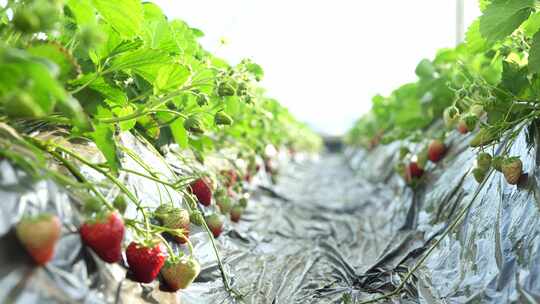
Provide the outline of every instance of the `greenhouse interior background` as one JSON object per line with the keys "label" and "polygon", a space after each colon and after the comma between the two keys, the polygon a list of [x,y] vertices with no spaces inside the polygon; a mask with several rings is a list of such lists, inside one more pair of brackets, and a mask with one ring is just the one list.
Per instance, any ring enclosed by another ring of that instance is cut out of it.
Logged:
{"label": "greenhouse interior background", "polygon": [[540,303],[540,0],[291,1],[239,0],[0,0],[0,263],[0,303],[32,304],[53,303],[275,304],[462,303]]}

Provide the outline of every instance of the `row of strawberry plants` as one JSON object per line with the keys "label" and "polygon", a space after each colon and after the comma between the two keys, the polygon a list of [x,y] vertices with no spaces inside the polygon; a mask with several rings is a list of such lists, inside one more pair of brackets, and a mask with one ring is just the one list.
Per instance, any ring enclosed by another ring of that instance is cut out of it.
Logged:
{"label": "row of strawberry plants", "polygon": [[[264,75],[261,67],[247,58],[234,66],[204,50],[196,40],[204,34],[180,20],[169,20],[157,5],[136,0],[8,0],[0,9],[0,158],[8,159],[34,177],[53,179],[82,198],[86,220],[80,228],[81,240],[107,263],[121,262],[126,227],[136,237],[126,248],[127,263],[135,281],[149,283],[160,274],[172,290],[187,288],[200,271],[189,237],[190,225],[199,225],[207,230],[218,260],[226,288],[230,290],[214,241],[223,229],[223,218],[210,210],[219,210],[234,222],[239,221],[247,204],[246,186],[262,166],[275,178],[276,172],[269,148],[289,151],[315,151],[321,146],[320,139],[275,100],[267,97],[258,83]],[[16,229],[17,235],[39,265],[47,263],[54,256],[54,247],[60,236],[60,220],[53,214],[35,214],[22,219]],[[172,179],[152,170],[152,166],[121,142],[121,134],[130,132],[164,160],[167,153],[189,151],[200,165],[191,167],[190,175],[177,175],[171,167]],[[134,174],[165,186],[183,195],[186,204],[167,202],[150,211],[119,177],[121,173]],[[82,173],[79,166],[89,167],[109,181],[120,193],[114,200],[106,199],[101,188]],[[233,151],[234,156],[228,158],[232,169],[221,172],[207,170],[208,157],[220,155],[221,151]],[[103,157],[104,163],[94,163],[76,152],[76,145],[95,145]],[[180,244],[185,244],[190,254],[177,253],[168,245],[167,235]],[[121,166],[126,157],[136,161],[146,172],[135,172]],[[122,215],[128,204],[136,206],[137,214],[134,218]],[[51,163],[59,164],[67,170],[57,170]]]}
{"label": "row of strawberry plants", "polygon": [[[379,145],[401,140],[403,145],[397,170],[410,185],[422,176],[428,159],[435,160],[446,150],[445,139],[449,132],[474,133],[469,145],[478,151],[477,165],[472,171],[475,178],[480,182],[485,176],[493,158],[495,169],[503,172],[509,183],[516,184],[522,172],[521,160],[505,155],[493,156],[496,144],[505,138],[513,140],[524,126],[529,128],[529,143],[532,143],[537,121],[540,116],[538,105],[540,94],[540,7],[538,1],[530,0],[480,0],[479,4],[483,14],[468,28],[465,42],[452,49],[439,50],[434,60],[423,59],[418,65],[415,72],[419,79],[415,82],[403,85],[386,97],[378,95],[373,98],[371,111],[360,118],[346,136],[349,144],[371,149]],[[418,143],[415,151],[410,151],[407,147],[410,142]]]}

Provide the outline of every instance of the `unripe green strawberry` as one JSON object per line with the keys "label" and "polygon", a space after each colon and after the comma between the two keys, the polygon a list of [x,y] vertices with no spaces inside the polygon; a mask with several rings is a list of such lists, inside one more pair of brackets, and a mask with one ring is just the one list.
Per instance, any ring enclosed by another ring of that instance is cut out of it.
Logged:
{"label": "unripe green strawberry", "polygon": [[172,204],[168,203],[164,204],[161,204],[154,212],[154,217],[160,221],[162,223],[164,222],[167,217],[175,208]]}
{"label": "unripe green strawberry", "polygon": [[479,153],[476,160],[477,160],[477,166],[482,169],[486,170],[490,168],[492,159],[492,156],[488,153],[484,152],[480,152],[482,153]]}
{"label": "unripe green strawberry", "polygon": [[185,120],[183,125],[186,130],[194,134],[199,134],[197,135],[204,134],[204,132],[203,124],[201,121],[197,116],[193,115],[191,116]]}
{"label": "unripe green strawberry", "polygon": [[60,13],[59,9],[53,5],[48,1],[37,1],[32,6],[35,13],[39,19],[40,31],[49,31],[53,29],[58,21],[59,21]]}
{"label": "unripe green strawberry", "polygon": [[194,224],[194,225],[201,226],[203,225],[204,218],[199,210],[194,210],[190,215],[190,222]]}
{"label": "unripe green strawberry", "polygon": [[504,157],[502,156],[496,156],[492,158],[491,164],[496,171],[501,172],[502,172],[502,165],[504,161]]}
{"label": "unripe green strawberry", "polygon": [[101,201],[94,197],[88,196],[85,200],[83,207],[83,211],[87,214],[98,213],[103,210],[103,205]]}
{"label": "unripe green strawberry", "polygon": [[120,214],[124,214],[127,208],[127,203],[124,195],[121,194],[117,196],[113,202],[113,206],[118,210]]}
{"label": "unripe green strawberry", "polygon": [[216,125],[230,125],[233,123],[233,119],[230,116],[225,113],[221,111],[220,111],[216,113],[214,117],[214,121]]}
{"label": "unripe green strawberry", "polygon": [[208,104],[210,99],[209,100],[209,96],[203,93],[202,93],[197,96],[197,104],[202,107]]}
{"label": "unripe green strawberry", "polygon": [[225,196],[224,196],[217,200],[217,204],[222,214],[228,214],[230,211],[232,207],[231,199],[229,197]]}
{"label": "unripe green strawberry", "polygon": [[484,110],[483,106],[479,104],[475,104],[471,106],[470,111],[470,112],[478,117],[483,117],[481,116],[485,113]]}
{"label": "unripe green strawberry", "polygon": [[238,204],[243,208],[247,208],[248,200],[246,197],[243,197],[239,199]]}
{"label": "unripe green strawberry", "polygon": [[29,34],[38,32],[40,29],[40,20],[38,15],[34,11],[27,7],[19,7],[15,12],[12,21],[15,29],[23,33]]}
{"label": "unripe green strawberry", "polygon": [[37,104],[32,95],[26,92],[22,91],[17,91],[6,98],[3,105],[5,114],[9,117],[14,119],[21,118],[37,118],[42,117],[46,114],[41,107]]}
{"label": "unripe green strawberry", "polygon": [[471,131],[475,129],[479,119],[478,118],[476,115],[472,114],[467,114],[463,119],[465,123],[468,130]]}
{"label": "unripe green strawberry", "polygon": [[246,84],[244,83],[240,83],[238,86],[237,92],[236,92],[238,96],[243,96],[247,94],[248,92],[248,88]]}
{"label": "unripe green strawberry", "polygon": [[231,96],[235,95],[235,89],[232,83],[233,82],[225,81],[227,82],[223,82],[218,85],[218,95],[222,97],[227,96]]}
{"label": "unripe green strawberry", "polygon": [[449,128],[453,127],[459,120],[459,112],[457,108],[453,106],[445,109],[443,113],[443,120],[445,124],[446,127]]}
{"label": "unripe green strawberry", "polygon": [[241,100],[245,102],[247,104],[252,104],[254,103],[253,99],[250,95],[246,95],[244,96],[243,96]]}
{"label": "unripe green strawberry", "polygon": [[420,168],[424,169],[426,167],[428,159],[428,147],[425,147],[417,156],[417,164]]}
{"label": "unripe green strawberry", "polygon": [[97,27],[93,26],[85,26],[83,27],[82,27],[79,33],[79,37],[80,45],[84,50],[87,50],[95,47],[102,43],[105,39],[104,35]]}
{"label": "unripe green strawberry", "polygon": [[407,179],[406,172],[407,172],[405,164],[400,162],[401,163],[396,164],[396,166],[394,168],[395,172],[397,173],[405,180]]}
{"label": "unripe green strawberry", "polygon": [[519,181],[520,178],[522,174],[522,164],[521,160],[517,157],[511,157],[506,159],[505,159],[502,164],[502,172],[507,182],[512,185],[516,185]]}
{"label": "unripe green strawberry", "polygon": [[161,273],[164,279],[168,286],[172,291],[176,291],[180,289],[185,289],[189,287],[199,274],[201,269],[200,264],[192,257],[188,257],[184,256],[177,259],[168,259],[164,266],[161,269]]}
{"label": "unripe green strawberry", "polygon": [[482,168],[474,168],[472,171],[474,177],[477,182],[480,183],[484,180],[485,176],[486,176],[487,170]]}
{"label": "unripe green strawberry", "polygon": [[163,222],[164,227],[172,229],[178,229],[183,232],[180,234],[174,234],[175,240],[181,244],[186,243],[189,236],[190,228],[190,215],[188,211],[184,209],[178,208],[174,208],[165,218]]}
{"label": "unripe green strawberry", "polygon": [[469,145],[472,147],[479,147],[487,145],[491,143],[495,140],[499,138],[499,134],[495,131],[492,129],[481,128],[478,132],[470,142]]}
{"label": "unripe green strawberry", "polygon": [[400,146],[399,155],[399,160],[403,160],[410,152],[410,150],[406,147],[402,146],[401,148]]}

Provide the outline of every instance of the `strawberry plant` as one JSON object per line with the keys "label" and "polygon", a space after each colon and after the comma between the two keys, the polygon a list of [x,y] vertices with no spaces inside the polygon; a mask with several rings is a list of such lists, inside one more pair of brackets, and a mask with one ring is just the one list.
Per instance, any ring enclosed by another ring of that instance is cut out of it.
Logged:
{"label": "strawberry plant", "polygon": [[[479,154],[493,149],[503,138],[512,141],[523,128],[528,128],[534,134],[540,114],[538,106],[540,73],[540,10],[535,1],[481,1],[482,15],[468,29],[465,41],[452,49],[440,49],[433,60],[423,59],[416,67],[417,81],[401,86],[387,96],[378,95],[373,98],[371,111],[360,118],[346,136],[349,144],[371,149],[377,145],[398,141],[422,144],[424,137],[438,137],[445,133],[459,132]],[[487,171],[481,164],[474,172],[478,181]],[[501,172],[503,166],[495,154],[493,158],[493,168]],[[509,183],[516,183],[516,174],[506,174]],[[509,167],[518,172],[519,163],[513,162]],[[429,157],[438,160],[432,148]],[[529,136],[528,140],[531,145],[533,136]]]}
{"label": "strawberry plant", "polygon": [[[202,48],[198,41],[203,33],[178,19],[169,19],[156,4],[136,0],[111,2],[104,0],[35,0],[31,1],[9,1],[0,7],[0,158],[7,159],[37,179],[50,178],[86,202],[80,208],[87,216],[79,230],[82,241],[107,263],[119,262],[123,248],[134,280],[147,283],[153,281],[169,256],[163,275],[171,289],[186,288],[198,274],[198,264],[177,256],[163,235],[170,235],[193,253],[193,247],[189,239],[190,225],[199,225],[205,230],[214,250],[225,288],[232,292],[214,240],[222,231],[224,222],[212,215],[205,217],[211,206],[213,191],[243,191],[237,179],[238,168],[212,168],[207,158],[225,155],[221,151],[236,151],[226,162],[248,162],[248,175],[257,174],[256,160],[272,161],[264,152],[268,149],[287,151],[315,151],[321,147],[321,139],[304,124],[299,122],[277,101],[266,96],[259,83],[264,76],[263,68],[248,58],[232,65]],[[51,216],[22,220],[17,227],[17,235],[38,264],[44,264],[54,257],[54,246],[60,235],[58,218]],[[179,193],[184,201],[164,203],[153,212],[124,181],[125,174],[136,175]],[[170,170],[170,178],[159,172],[121,140],[126,133],[155,154]],[[85,166],[107,181],[97,185],[81,168]],[[91,150],[103,160],[91,160],[79,152],[82,146]],[[173,156],[185,166],[180,172],[165,160]],[[120,193],[111,201],[104,193],[103,184]],[[230,213],[229,200],[218,200],[222,212]],[[134,240],[126,248],[123,240],[125,229]],[[127,161],[136,163],[142,169],[138,171],[123,166]],[[172,277],[188,268],[190,273],[184,277]],[[126,216],[128,210],[135,210],[135,215]]]}

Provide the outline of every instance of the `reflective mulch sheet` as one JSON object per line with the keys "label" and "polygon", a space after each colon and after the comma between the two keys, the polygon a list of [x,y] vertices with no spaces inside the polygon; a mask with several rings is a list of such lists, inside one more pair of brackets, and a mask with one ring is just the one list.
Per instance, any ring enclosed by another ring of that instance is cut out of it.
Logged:
{"label": "reflective mulch sheet", "polygon": [[[468,172],[476,160],[463,137],[448,138],[450,149],[441,162],[428,168],[425,185],[413,192],[392,172],[399,146],[395,144],[380,147],[368,153],[351,149],[344,155],[324,155],[317,161],[283,162],[279,184],[271,187],[262,176],[249,202],[247,213],[239,224],[226,223],[227,229],[217,242],[233,287],[246,296],[237,302],[225,292],[214,255],[205,232],[195,229],[192,238],[203,271],[195,284],[187,290],[173,294],[160,291],[159,281],[145,286],[125,279],[126,265],[105,265],[81,245],[77,230],[80,220],[76,200],[50,181],[32,182],[5,161],[0,161],[0,231],[3,235],[0,241],[0,303],[357,303],[396,291],[397,286],[403,286],[394,296],[380,301],[389,303],[540,303],[540,238],[539,195],[536,148],[528,149],[524,132],[512,146],[510,154],[521,157],[529,179],[518,187],[508,185],[500,173],[491,174],[469,209],[463,209],[471,202],[478,185]],[[59,214],[63,222],[63,236],[54,261],[44,268],[34,268],[18,243],[11,229],[23,213],[33,210],[47,210]],[[158,188],[153,182],[126,175],[125,180],[149,206],[157,205]],[[456,219],[461,219],[454,230],[443,238],[405,284],[400,283]],[[159,166],[159,160],[134,141],[132,147],[149,162]],[[182,197],[170,198],[181,205]]]}

